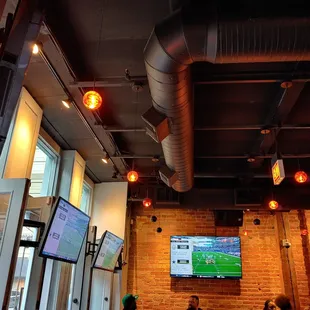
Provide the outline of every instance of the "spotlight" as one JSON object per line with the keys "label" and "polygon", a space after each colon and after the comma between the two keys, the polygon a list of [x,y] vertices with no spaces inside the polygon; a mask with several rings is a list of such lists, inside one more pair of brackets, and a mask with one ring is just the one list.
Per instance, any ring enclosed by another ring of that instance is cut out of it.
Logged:
{"label": "spotlight", "polygon": [[118,174],[115,170],[115,172],[113,172],[112,179],[117,179],[118,178]]}
{"label": "spotlight", "polygon": [[158,227],[156,231],[158,232],[156,233],[161,233],[162,232],[162,228],[160,227]]}
{"label": "spotlight", "polygon": [[36,55],[39,53],[40,49],[39,44],[34,44],[32,48],[32,52],[35,56]]}
{"label": "spotlight", "polygon": [[247,162],[250,163],[254,163],[256,159],[254,158],[256,157],[250,156],[247,158]]}
{"label": "spotlight", "polygon": [[157,217],[156,216],[152,216],[151,219],[151,221],[155,223],[157,221]]}
{"label": "spotlight", "polygon": [[64,100],[62,100],[62,104],[68,109],[69,109],[71,105],[71,101],[68,99]]}
{"label": "spotlight", "polygon": [[262,128],[264,129],[260,129],[262,130],[260,131],[262,135],[266,135],[270,134],[270,129],[266,128]]}
{"label": "spotlight", "polygon": [[109,158],[109,157],[106,152],[106,155],[101,159],[104,164],[108,164]]}
{"label": "spotlight", "polygon": [[244,236],[248,236],[248,231],[246,230],[244,230],[243,233]]}
{"label": "spotlight", "polygon": [[160,159],[159,156],[155,155],[157,156],[153,156],[152,161],[152,162],[157,163],[158,163]]}

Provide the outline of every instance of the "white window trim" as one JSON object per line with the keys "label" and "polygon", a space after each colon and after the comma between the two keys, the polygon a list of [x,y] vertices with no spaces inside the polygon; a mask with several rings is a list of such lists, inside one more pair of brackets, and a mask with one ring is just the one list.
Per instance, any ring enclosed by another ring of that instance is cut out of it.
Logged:
{"label": "white window trim", "polygon": [[56,193],[58,177],[60,165],[60,155],[53,148],[43,137],[39,135],[37,145],[40,149],[51,157],[55,159],[54,165],[51,169],[52,172],[50,176],[48,192],[48,196],[54,196]]}

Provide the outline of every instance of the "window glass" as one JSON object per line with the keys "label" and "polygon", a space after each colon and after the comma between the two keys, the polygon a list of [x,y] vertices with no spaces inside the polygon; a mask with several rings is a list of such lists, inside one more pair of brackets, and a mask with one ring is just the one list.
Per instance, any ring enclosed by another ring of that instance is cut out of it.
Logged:
{"label": "window glass", "polygon": [[41,139],[39,139],[36,149],[34,159],[31,175],[31,185],[30,189],[29,194],[34,197],[41,197],[53,195],[54,191],[58,162],[58,154],[55,154],[49,146]]}

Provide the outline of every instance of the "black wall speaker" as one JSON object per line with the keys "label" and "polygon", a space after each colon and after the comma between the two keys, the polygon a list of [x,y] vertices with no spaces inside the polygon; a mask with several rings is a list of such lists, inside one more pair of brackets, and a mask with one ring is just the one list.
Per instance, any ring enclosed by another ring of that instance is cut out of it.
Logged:
{"label": "black wall speaker", "polygon": [[239,227],[243,225],[243,211],[241,210],[216,210],[218,211],[214,211],[215,221],[215,226],[226,226]]}

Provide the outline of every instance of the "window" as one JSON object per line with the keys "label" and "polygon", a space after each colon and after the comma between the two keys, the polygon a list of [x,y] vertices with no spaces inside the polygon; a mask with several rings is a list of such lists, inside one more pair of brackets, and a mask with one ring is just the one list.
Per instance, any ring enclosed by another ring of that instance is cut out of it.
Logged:
{"label": "window", "polygon": [[40,197],[53,195],[55,191],[55,182],[57,175],[58,165],[59,159],[59,155],[53,151],[53,149],[40,137],[36,148],[32,170],[31,175],[31,186],[29,194],[34,197]]}
{"label": "window", "polygon": [[[29,195],[36,197],[52,196],[55,192],[58,170],[59,156],[47,143],[43,138],[39,137],[35,153],[31,174],[31,186],[29,191]],[[18,309],[24,310],[25,308],[26,297],[28,293],[30,276],[33,264],[35,249],[30,247],[29,248],[19,247],[18,256],[10,298],[9,310]],[[35,241],[38,233],[36,228],[23,227],[22,234],[22,239],[26,240]],[[26,210],[25,215],[25,219],[39,221],[40,219],[40,209],[33,209],[31,210]]]}
{"label": "window", "polygon": [[84,181],[83,185],[81,201],[80,205],[80,209],[87,214],[90,215],[91,200],[92,192],[92,188],[85,182]]}

